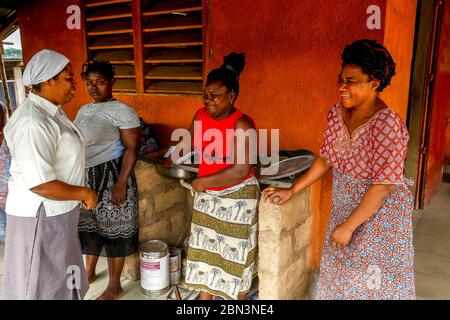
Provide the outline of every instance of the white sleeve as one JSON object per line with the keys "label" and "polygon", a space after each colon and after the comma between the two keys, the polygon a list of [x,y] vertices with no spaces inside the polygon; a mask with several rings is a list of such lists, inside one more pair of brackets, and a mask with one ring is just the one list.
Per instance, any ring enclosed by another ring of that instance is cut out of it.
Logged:
{"label": "white sleeve", "polygon": [[135,110],[128,106],[124,104],[118,104],[112,115],[114,125],[120,129],[127,129],[136,128],[141,126],[139,118]]}
{"label": "white sleeve", "polygon": [[20,169],[25,185],[29,189],[39,185],[56,179],[56,174],[53,165],[56,153],[57,137],[53,134],[51,129],[42,124],[27,123],[18,135],[14,138],[13,159]]}

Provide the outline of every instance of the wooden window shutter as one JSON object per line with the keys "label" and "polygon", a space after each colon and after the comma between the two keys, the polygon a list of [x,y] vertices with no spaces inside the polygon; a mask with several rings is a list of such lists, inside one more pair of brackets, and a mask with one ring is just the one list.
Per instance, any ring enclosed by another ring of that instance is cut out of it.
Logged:
{"label": "wooden window shutter", "polygon": [[86,1],[86,34],[88,53],[89,58],[97,60],[108,60],[115,66],[116,76],[116,83],[114,86],[114,92],[127,92],[132,93],[136,92],[136,86],[133,31],[132,0],[118,0],[100,1],[96,1]]}
{"label": "wooden window shutter", "polygon": [[88,54],[91,59],[110,60],[116,67],[116,83],[113,91],[125,93],[170,94],[198,94],[202,93],[203,41],[202,0],[92,0],[86,2],[86,31],[88,46]]}

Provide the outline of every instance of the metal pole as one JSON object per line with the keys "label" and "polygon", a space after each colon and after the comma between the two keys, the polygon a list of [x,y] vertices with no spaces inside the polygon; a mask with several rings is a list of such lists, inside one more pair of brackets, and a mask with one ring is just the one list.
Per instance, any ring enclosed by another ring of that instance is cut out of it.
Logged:
{"label": "metal pole", "polygon": [[3,87],[4,97],[5,95],[6,108],[9,115],[11,115],[13,110],[12,110],[7,81],[6,72],[4,63],[3,58],[3,43],[0,47],[0,68],[1,78]]}
{"label": "metal pole", "polygon": [[25,88],[23,84],[22,69],[21,67],[15,67],[13,68],[14,74],[14,76],[16,87],[15,87],[17,99],[16,100],[16,107],[20,105],[25,99],[26,97]]}

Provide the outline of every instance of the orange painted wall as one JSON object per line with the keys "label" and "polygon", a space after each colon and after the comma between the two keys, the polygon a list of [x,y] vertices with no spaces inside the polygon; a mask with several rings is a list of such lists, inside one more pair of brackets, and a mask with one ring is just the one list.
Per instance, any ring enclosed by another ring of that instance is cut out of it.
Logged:
{"label": "orange painted wall", "polygon": [[[240,108],[254,117],[259,128],[280,128],[281,148],[293,149],[306,148],[318,153],[329,108],[338,101],[338,92],[335,84],[340,70],[340,55],[345,45],[357,39],[366,37],[383,41],[384,30],[370,30],[366,27],[367,7],[373,4],[380,5],[383,18],[385,11],[385,1],[362,0],[331,2],[326,0],[306,1],[284,1],[282,6],[278,1],[263,0],[258,1],[226,0],[228,1],[209,1],[208,25],[206,42],[212,54],[207,64],[207,69],[220,65],[224,55],[232,51],[242,51],[246,53],[247,65],[241,76],[241,93],[237,103]],[[311,208],[313,212],[312,243],[310,252],[313,267],[318,267],[320,260],[320,254],[330,211],[331,195],[331,175],[313,185]]]}
{"label": "orange painted wall", "polygon": [[66,20],[69,15],[66,12],[68,5],[80,5],[80,0],[68,1],[70,0],[52,1],[35,1],[29,0],[23,2],[21,6],[18,10],[18,14],[24,61],[25,65],[35,53],[45,48],[57,51],[65,55],[71,60],[73,68],[76,74],[77,88],[77,92],[73,102],[69,104],[64,108],[71,117],[75,115],[81,100],[86,99],[79,74],[80,67],[84,61],[86,56],[82,30],[69,30],[66,25]]}
{"label": "orange painted wall", "polygon": [[430,144],[427,165],[427,172],[425,196],[425,202],[429,203],[431,199],[438,191],[442,181],[443,165],[446,152],[450,154],[450,140],[446,138],[446,116],[449,115],[450,103],[450,10],[450,5],[449,1],[445,1],[444,12],[439,44],[439,49],[435,81],[435,86],[433,94],[431,121]]}
{"label": "orange painted wall", "polygon": [[388,48],[396,63],[396,75],[392,78],[390,86],[385,89],[380,97],[405,120],[407,116],[409,93],[409,87],[411,75],[412,60],[414,45],[415,25],[417,5],[417,0],[408,0],[406,1],[392,0],[387,1],[384,35],[384,45]]}
{"label": "orange painted wall", "polygon": [[[211,56],[206,57],[205,68],[209,70],[220,65],[225,54],[234,51],[246,52],[247,64],[241,76],[241,92],[236,104],[239,108],[253,117],[259,128],[280,128],[281,148],[290,149],[307,148],[317,153],[321,143],[327,113],[330,107],[339,100],[335,83],[340,69],[340,55],[345,45],[359,38],[371,38],[382,42],[385,38],[393,40],[387,33],[388,29],[398,35],[401,31],[394,28],[396,21],[392,24],[384,23],[388,16],[395,20],[405,18],[402,14],[398,15],[389,4],[392,0],[351,0],[336,2],[325,0],[304,1],[242,0],[229,0],[225,1],[205,0],[206,10],[206,52],[210,52]],[[31,3],[19,10],[23,47],[26,61],[38,50],[44,47],[52,48],[66,54],[74,63],[75,68],[79,69],[86,56],[82,31],[70,31],[65,28],[66,9],[69,4],[78,4],[80,0],[63,0],[57,1],[43,0],[37,5]],[[121,95],[117,97],[134,107],[143,118],[157,127],[156,132],[160,141],[167,142],[170,131],[175,128],[188,126],[194,111],[202,105],[198,97],[170,96],[143,96]],[[313,199],[311,206],[313,213],[313,241],[310,252],[313,266],[318,266],[322,244],[330,210],[331,196],[331,175],[313,185]],[[402,41],[402,45],[395,46],[393,54],[401,68],[396,91],[386,92],[385,96],[396,110],[405,116],[406,110],[405,94],[398,91],[407,90],[404,81],[409,78],[409,43]],[[382,30],[369,30],[366,26],[367,6],[380,5],[382,17]],[[89,100],[80,83],[78,92],[73,102],[66,107],[68,114],[73,117],[80,106]],[[397,3],[410,3],[415,0],[396,0]],[[411,16],[401,29],[408,28]],[[42,23],[43,15],[51,18]]]}
{"label": "orange painted wall", "polygon": [[[73,100],[64,107],[67,114],[73,119],[82,105],[91,101],[85,90],[82,80],[79,74],[83,63],[87,58],[84,36],[84,30],[69,30],[66,26],[66,21],[69,16],[66,12],[68,5],[78,5],[83,8],[83,0],[46,0],[36,1],[28,0],[18,10],[19,23],[21,31],[25,64],[37,51],[46,48],[56,50],[67,56],[72,62],[76,75],[76,79],[78,83],[77,92]],[[134,108],[145,121],[152,124],[159,143],[166,146],[170,141],[170,132],[175,128],[188,126],[195,110],[202,106],[200,96],[193,96],[137,95],[118,95],[116,97]]]}

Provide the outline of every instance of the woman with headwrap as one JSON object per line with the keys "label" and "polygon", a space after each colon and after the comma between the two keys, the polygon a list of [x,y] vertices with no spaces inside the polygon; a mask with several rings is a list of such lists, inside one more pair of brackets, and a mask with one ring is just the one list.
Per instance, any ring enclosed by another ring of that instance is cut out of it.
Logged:
{"label": "woman with headwrap", "polygon": [[380,99],[379,94],[389,83],[395,72],[395,63],[385,47],[373,40],[359,40],[345,47],[342,57],[343,62],[337,85],[341,100],[328,114],[328,121],[319,155],[308,172],[299,178],[290,189],[269,188],[265,190],[265,200],[269,199],[273,203],[281,204],[289,200],[294,194],[303,190],[319,179],[332,168],[333,174],[333,203],[322,254],[318,298],[323,299],[415,299],[412,227],[413,196],[407,187],[403,172],[409,135],[404,121]]}
{"label": "woman with headwrap", "polygon": [[71,101],[75,91],[75,83],[70,62],[66,57],[54,51],[45,49],[35,54],[25,68],[23,79],[25,85],[32,88],[27,98],[13,114],[4,129],[4,135],[11,153],[12,159],[10,171],[9,191],[6,203],[7,222],[5,244],[3,281],[1,291],[1,299],[82,299],[89,287],[83,263],[77,229],[79,217],[80,201],[88,211],[96,206],[97,196],[91,189],[84,187],[84,147],[81,132],[68,118],[60,106]]}

